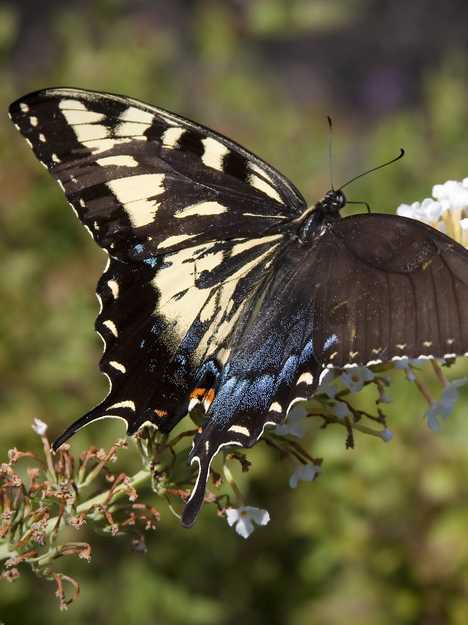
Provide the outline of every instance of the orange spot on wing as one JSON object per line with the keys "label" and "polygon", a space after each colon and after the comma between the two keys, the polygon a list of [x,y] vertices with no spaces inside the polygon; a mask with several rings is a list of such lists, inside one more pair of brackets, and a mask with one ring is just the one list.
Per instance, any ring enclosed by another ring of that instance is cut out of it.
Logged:
{"label": "orange spot on wing", "polygon": [[214,389],[210,388],[206,393],[204,400],[206,406],[212,405],[211,404],[215,397],[215,393]]}
{"label": "orange spot on wing", "polygon": [[207,389],[202,387],[196,387],[192,392],[190,396],[191,399],[200,399],[204,396],[207,391]]}
{"label": "orange spot on wing", "polygon": [[191,399],[196,399],[203,402],[206,411],[208,409],[215,397],[215,392],[213,388],[208,389],[201,387],[196,387],[192,392],[190,396]]}
{"label": "orange spot on wing", "polygon": [[160,417],[166,417],[168,416],[168,412],[164,410],[156,409],[154,411],[157,416]]}

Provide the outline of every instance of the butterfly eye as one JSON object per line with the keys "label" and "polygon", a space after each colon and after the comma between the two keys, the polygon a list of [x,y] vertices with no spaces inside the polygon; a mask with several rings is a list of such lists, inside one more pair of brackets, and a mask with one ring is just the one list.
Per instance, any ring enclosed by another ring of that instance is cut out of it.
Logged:
{"label": "butterfly eye", "polygon": [[340,208],[344,207],[347,201],[345,196],[343,192],[339,191],[336,191],[334,195],[334,205]]}

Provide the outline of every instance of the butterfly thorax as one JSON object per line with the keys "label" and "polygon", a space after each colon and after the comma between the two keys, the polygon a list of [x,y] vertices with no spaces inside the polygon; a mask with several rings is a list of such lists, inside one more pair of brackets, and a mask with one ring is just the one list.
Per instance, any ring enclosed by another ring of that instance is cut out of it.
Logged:
{"label": "butterfly thorax", "polygon": [[335,221],[340,218],[340,211],[346,204],[346,198],[343,192],[339,190],[329,190],[321,200],[316,203],[312,209],[305,212],[302,219],[298,235],[301,242],[305,243],[311,240],[321,225],[327,222]]}

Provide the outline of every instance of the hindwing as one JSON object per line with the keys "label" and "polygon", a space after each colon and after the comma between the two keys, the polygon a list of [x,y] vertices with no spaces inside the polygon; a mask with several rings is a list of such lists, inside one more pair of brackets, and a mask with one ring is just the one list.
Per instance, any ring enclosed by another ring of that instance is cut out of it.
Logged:
{"label": "hindwing", "polygon": [[319,252],[308,267],[312,277],[310,294],[314,302],[314,341],[316,358],[325,366],[339,367],[377,363],[403,357],[416,358],[422,356],[441,358],[467,354],[468,350],[468,250],[438,231],[416,220],[392,215],[377,214],[353,216],[336,221],[320,240]]}

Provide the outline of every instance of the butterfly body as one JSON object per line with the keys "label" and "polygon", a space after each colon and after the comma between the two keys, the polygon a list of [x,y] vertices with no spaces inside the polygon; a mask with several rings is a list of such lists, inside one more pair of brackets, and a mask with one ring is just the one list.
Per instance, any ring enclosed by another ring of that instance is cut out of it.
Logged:
{"label": "butterfly body", "polygon": [[109,254],[109,262],[96,287],[101,306],[95,325],[105,344],[100,366],[112,385],[105,400],[71,425],[54,443],[55,448],[84,425],[105,417],[123,418],[131,435],[147,420],[168,433],[195,402],[203,402],[207,416],[201,432],[195,436],[190,459],[198,468],[197,482],[183,514],[183,524],[192,525],[202,504],[211,462],[218,451],[228,445],[250,447],[260,438],[266,426],[283,422],[294,402],[308,397],[317,388],[323,368],[364,365],[402,357],[462,355],[468,353],[468,251],[447,237],[420,222],[390,215],[366,214],[340,218],[346,199],[341,190],[331,190],[310,209],[295,186],[271,166],[226,137],[172,113],[124,96],[61,88],[40,91],[21,98],[9,107],[12,120],[65,192],[66,198],[97,244]]}

